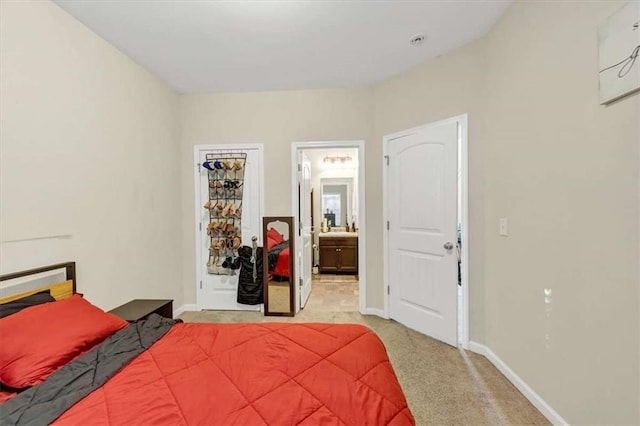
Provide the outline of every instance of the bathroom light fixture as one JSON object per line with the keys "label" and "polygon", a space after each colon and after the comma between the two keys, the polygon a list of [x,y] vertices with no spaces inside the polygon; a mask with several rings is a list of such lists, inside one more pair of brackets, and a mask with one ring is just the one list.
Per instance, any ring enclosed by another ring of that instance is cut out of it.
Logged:
{"label": "bathroom light fixture", "polygon": [[323,160],[324,163],[329,163],[333,164],[340,163],[344,164],[352,162],[352,158],[349,156],[325,156]]}

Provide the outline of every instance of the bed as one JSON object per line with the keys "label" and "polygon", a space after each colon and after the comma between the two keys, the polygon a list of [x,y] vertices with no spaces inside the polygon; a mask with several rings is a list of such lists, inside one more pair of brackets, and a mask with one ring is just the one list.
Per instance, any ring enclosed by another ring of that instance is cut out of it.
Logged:
{"label": "bed", "polygon": [[[372,331],[360,325],[309,323],[211,324],[186,323],[157,316],[130,324],[95,307],[75,292],[75,264],[54,265],[72,272],[62,293],[50,291],[56,300],[31,305],[0,319],[0,381],[14,388],[4,392],[5,401],[0,404],[0,421],[4,424],[55,424],[59,425],[96,424],[287,425],[344,424],[349,425],[410,425],[414,421],[382,343]],[[7,303],[5,286],[0,303]],[[44,290],[39,286],[27,298]],[[45,290],[59,285],[53,283],[45,285]]]}

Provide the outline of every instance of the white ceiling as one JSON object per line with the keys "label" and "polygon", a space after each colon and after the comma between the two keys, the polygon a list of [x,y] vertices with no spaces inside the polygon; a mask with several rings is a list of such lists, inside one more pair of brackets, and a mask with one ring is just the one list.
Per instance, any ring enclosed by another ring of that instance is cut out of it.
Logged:
{"label": "white ceiling", "polygon": [[[83,0],[54,0],[57,4],[126,54],[181,93],[194,93],[359,87],[382,81],[411,67],[463,45],[487,33],[509,5],[509,1],[484,0],[462,1],[449,0],[429,1],[335,1],[323,0],[275,1]],[[410,46],[409,39],[420,32],[428,38],[421,46]]]}

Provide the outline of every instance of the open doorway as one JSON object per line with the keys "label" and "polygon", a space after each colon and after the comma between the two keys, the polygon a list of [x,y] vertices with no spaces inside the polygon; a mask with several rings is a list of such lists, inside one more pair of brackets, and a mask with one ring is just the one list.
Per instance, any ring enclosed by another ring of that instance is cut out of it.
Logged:
{"label": "open doorway", "polygon": [[364,144],[360,141],[302,142],[294,143],[292,149],[293,170],[292,207],[297,233],[296,274],[296,313],[301,309],[330,312],[364,312],[365,300],[364,279],[365,251],[363,226],[364,180]]}

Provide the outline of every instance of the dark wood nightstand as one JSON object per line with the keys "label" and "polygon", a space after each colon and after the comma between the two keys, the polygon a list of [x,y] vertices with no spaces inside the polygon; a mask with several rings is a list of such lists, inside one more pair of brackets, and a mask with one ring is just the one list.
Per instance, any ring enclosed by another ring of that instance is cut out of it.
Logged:
{"label": "dark wood nightstand", "polygon": [[169,299],[135,299],[110,311],[109,312],[127,321],[136,321],[148,317],[150,314],[155,313],[163,317],[171,319],[173,318],[173,310],[172,308],[173,300]]}

